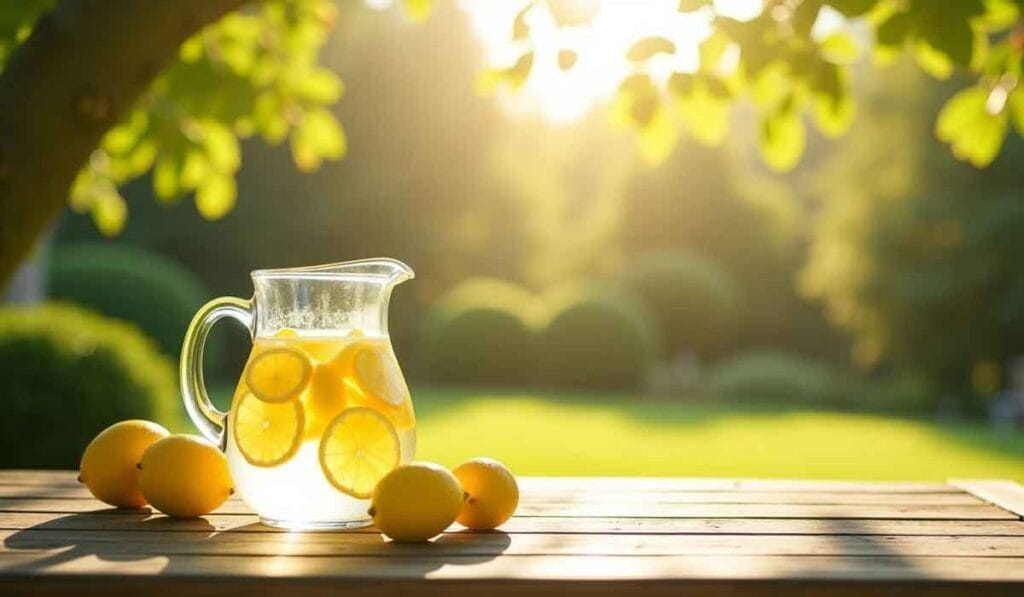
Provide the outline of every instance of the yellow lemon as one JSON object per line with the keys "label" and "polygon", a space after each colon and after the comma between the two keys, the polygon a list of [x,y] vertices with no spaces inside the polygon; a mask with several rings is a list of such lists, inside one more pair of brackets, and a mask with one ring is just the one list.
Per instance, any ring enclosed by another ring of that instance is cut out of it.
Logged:
{"label": "yellow lemon", "polygon": [[170,434],[165,428],[155,423],[142,420],[127,420],[115,424],[105,429],[88,444],[81,459],[79,481],[85,484],[94,497],[110,505],[123,508],[137,508],[146,505],[147,501],[139,489],[136,468],[147,447]]}
{"label": "yellow lemon", "polygon": [[513,475],[501,462],[488,458],[475,458],[454,469],[453,473],[459,481],[465,494],[465,499],[456,520],[467,528],[480,530],[497,528],[512,516],[518,504],[519,492],[517,483]]}
{"label": "yellow lemon", "polygon": [[346,407],[346,387],[342,373],[329,364],[319,364],[314,369],[305,399],[305,410],[306,418],[305,439],[313,439],[322,437],[328,423],[336,417]]}
{"label": "yellow lemon", "polygon": [[250,391],[258,398],[267,402],[285,402],[298,396],[307,386],[312,370],[309,360],[303,352],[284,347],[277,347],[258,352],[246,367],[245,381]]}
{"label": "yellow lemon", "polygon": [[239,450],[247,462],[256,466],[271,467],[287,461],[297,452],[302,441],[304,425],[304,413],[301,401],[295,400],[281,403],[267,402],[256,398],[252,393],[243,392],[236,400],[231,409],[230,433]]}
{"label": "yellow lemon", "polygon": [[329,482],[342,492],[360,499],[368,498],[380,479],[399,464],[400,456],[400,446],[398,436],[389,421],[376,411],[363,407],[353,407],[345,410],[329,424],[319,446],[319,459],[322,470]]}
{"label": "yellow lemon", "polygon": [[179,434],[164,438],[151,445],[145,452],[139,465],[139,482],[142,492],[150,504],[158,510],[170,516],[178,518],[191,518],[204,515],[216,509],[233,493],[233,486],[225,456],[217,447],[199,436]]}
{"label": "yellow lemon", "polygon": [[369,512],[379,530],[392,539],[405,542],[425,541],[441,533],[455,520],[463,501],[463,491],[456,477],[444,467],[433,463],[417,462],[395,468],[380,481],[374,491]]}

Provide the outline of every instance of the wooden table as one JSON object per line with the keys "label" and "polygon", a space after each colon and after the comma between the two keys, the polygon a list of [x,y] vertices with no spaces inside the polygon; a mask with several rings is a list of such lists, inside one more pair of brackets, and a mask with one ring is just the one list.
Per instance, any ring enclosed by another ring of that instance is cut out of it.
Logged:
{"label": "wooden table", "polygon": [[623,478],[521,478],[522,501],[516,517],[497,533],[470,533],[454,529],[428,545],[391,544],[371,529],[329,533],[288,533],[262,526],[241,501],[233,500],[204,520],[176,521],[146,511],[115,511],[90,498],[71,472],[0,471],[0,532],[4,538],[0,565],[0,594],[116,594],[125,588],[143,596],[199,594],[466,595],[481,597],[520,594],[575,595],[644,594],[773,594],[784,591],[802,594],[945,594],[1024,595],[1024,488],[1007,481],[919,482],[846,482]]}

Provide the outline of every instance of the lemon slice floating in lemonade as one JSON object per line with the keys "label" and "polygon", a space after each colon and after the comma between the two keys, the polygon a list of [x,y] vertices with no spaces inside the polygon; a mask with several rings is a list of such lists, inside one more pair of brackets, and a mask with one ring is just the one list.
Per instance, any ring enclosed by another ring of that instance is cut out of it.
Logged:
{"label": "lemon slice floating in lemonade", "polygon": [[394,428],[385,417],[373,409],[364,407],[353,407],[345,410],[329,424],[319,446],[319,458],[321,467],[328,481],[339,490],[353,497],[361,499],[369,498],[378,481],[400,463],[400,443]]}
{"label": "lemon slice floating in lemonade", "polygon": [[232,427],[236,444],[243,457],[254,466],[269,467],[281,464],[290,459],[298,450],[302,440],[304,424],[304,415],[301,402],[297,400],[279,403],[269,402],[259,399],[253,394],[247,392],[240,395],[231,409]]}
{"label": "lemon slice floating in lemonade", "polygon": [[252,393],[261,400],[268,402],[285,402],[294,398],[305,389],[311,377],[312,367],[307,357],[301,352],[288,348],[281,347],[269,349],[260,353],[249,363],[245,375],[245,381]]}
{"label": "lemon slice floating in lemonade", "polygon": [[343,374],[338,368],[327,363],[320,363],[314,369],[308,390],[304,397],[305,404],[306,424],[305,439],[319,439],[328,425],[347,405],[346,390]]}
{"label": "lemon slice floating in lemonade", "polygon": [[387,352],[376,347],[366,346],[356,353],[353,360],[353,369],[357,382],[363,391],[393,406],[400,405],[407,399],[408,391],[403,380],[402,375],[396,360]]}

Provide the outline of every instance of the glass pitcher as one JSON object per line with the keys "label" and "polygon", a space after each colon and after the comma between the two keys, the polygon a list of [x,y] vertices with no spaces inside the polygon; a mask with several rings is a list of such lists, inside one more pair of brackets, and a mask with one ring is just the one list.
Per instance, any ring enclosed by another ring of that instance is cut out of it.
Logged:
{"label": "glass pitcher", "polygon": [[[409,393],[391,346],[387,326],[389,299],[394,285],[414,277],[411,268],[392,259],[370,259],[343,263],[291,269],[258,270],[251,273],[255,291],[252,300],[228,297],[214,299],[199,309],[186,334],[181,355],[180,382],[187,413],[203,435],[226,452],[236,491],[266,524],[290,529],[347,528],[370,525],[367,499],[378,478],[398,464],[412,460],[415,450],[415,418]],[[210,401],[203,380],[203,346],[212,324],[225,317],[234,318],[249,330],[254,344],[227,414],[220,411]]]}

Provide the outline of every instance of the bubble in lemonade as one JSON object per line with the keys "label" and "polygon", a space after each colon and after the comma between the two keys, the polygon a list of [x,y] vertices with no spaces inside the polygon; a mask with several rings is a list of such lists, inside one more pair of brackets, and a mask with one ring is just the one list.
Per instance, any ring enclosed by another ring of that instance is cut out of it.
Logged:
{"label": "bubble in lemonade", "polygon": [[354,526],[368,522],[368,498],[377,481],[398,464],[412,460],[415,450],[415,418],[409,393],[388,339],[352,333],[343,337],[303,337],[285,329],[272,338],[257,338],[234,397],[228,424],[227,453],[236,488],[242,498],[268,523],[291,528]]}

